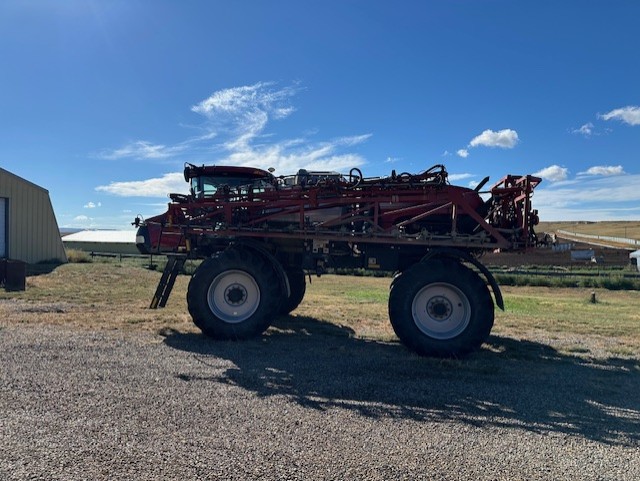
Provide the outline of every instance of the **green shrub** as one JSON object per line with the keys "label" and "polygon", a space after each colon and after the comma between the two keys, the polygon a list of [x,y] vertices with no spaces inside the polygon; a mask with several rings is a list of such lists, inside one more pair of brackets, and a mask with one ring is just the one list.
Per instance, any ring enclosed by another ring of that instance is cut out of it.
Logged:
{"label": "green shrub", "polygon": [[554,287],[558,288],[563,287],[601,288],[609,290],[640,290],[640,279],[627,278],[621,275],[591,276],[572,277],[570,276],[557,277],[553,276],[538,276],[522,274],[496,274],[495,277],[498,283],[505,286],[525,286]]}

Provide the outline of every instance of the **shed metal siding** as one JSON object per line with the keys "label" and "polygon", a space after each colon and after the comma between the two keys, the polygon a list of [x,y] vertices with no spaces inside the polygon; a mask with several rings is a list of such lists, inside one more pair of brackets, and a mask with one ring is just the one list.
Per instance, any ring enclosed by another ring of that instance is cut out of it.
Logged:
{"label": "shed metal siding", "polygon": [[7,232],[6,227],[6,217],[7,199],[0,197],[0,258],[6,257],[6,236]]}
{"label": "shed metal siding", "polygon": [[59,230],[50,200],[48,191],[5,170],[0,168],[0,197],[9,198],[6,223],[7,233],[6,257],[31,263],[35,263],[46,260],[55,260],[66,262],[66,255],[61,239]]}

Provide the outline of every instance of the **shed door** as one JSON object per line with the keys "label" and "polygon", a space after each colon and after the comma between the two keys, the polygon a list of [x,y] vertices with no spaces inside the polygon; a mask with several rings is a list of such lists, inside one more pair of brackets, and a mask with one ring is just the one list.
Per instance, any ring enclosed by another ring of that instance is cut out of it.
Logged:
{"label": "shed door", "polygon": [[7,198],[0,198],[0,259],[7,256],[6,248],[7,230],[7,221],[6,223],[7,215],[6,216]]}

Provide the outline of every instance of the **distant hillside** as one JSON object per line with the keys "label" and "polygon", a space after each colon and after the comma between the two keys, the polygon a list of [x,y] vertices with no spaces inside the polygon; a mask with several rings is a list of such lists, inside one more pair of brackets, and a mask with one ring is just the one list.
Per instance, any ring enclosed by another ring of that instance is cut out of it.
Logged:
{"label": "distant hillside", "polygon": [[592,222],[580,221],[576,222],[570,221],[565,222],[541,222],[536,228],[536,232],[540,233],[543,232],[551,233],[560,230],[585,234],[618,237],[640,240],[640,221],[610,221]]}

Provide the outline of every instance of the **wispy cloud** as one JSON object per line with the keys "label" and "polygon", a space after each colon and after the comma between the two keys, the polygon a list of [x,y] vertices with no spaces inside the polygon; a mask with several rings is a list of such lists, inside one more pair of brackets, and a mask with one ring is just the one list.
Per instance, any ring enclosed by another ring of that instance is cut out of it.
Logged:
{"label": "wispy cloud", "polygon": [[84,208],[89,209],[93,209],[99,207],[101,207],[101,202],[96,203],[89,201],[91,202],[89,202],[83,206]]}
{"label": "wispy cloud", "polygon": [[[204,122],[196,127],[204,134],[173,144],[156,143],[146,140],[133,140],[116,149],[106,149],[95,155],[100,158],[110,160],[130,159],[145,160],[179,159],[189,155],[200,148],[208,146],[210,150],[234,150],[250,144],[264,129],[270,119],[281,120],[295,112],[295,108],[287,103],[300,89],[292,86],[278,89],[273,82],[261,82],[253,85],[219,90],[197,104],[191,107],[191,111],[204,117]],[[212,145],[211,141],[219,137],[223,137],[219,144]]]}
{"label": "wispy cloud", "polygon": [[604,120],[618,120],[623,122],[631,126],[640,125],[640,106],[626,106],[624,107],[615,109],[605,114],[600,115],[599,117]]}
{"label": "wispy cloud", "polygon": [[590,168],[583,172],[579,172],[578,175],[603,176],[613,176],[624,175],[625,171],[621,165],[615,166],[594,166]]}
{"label": "wispy cloud", "polygon": [[109,160],[130,159],[140,159],[153,160],[166,159],[177,155],[185,150],[185,145],[180,145],[168,146],[161,144],[154,144],[148,141],[142,140],[137,140],[129,143],[117,149],[111,150],[105,150],[98,154],[98,157]]}
{"label": "wispy cloud", "polygon": [[533,174],[535,176],[540,177],[546,180],[553,182],[558,182],[566,180],[568,176],[569,171],[567,168],[556,165],[551,165]]}
{"label": "wispy cloud", "polygon": [[275,89],[275,82],[259,82],[250,86],[243,86],[219,90],[215,92],[206,99],[193,106],[191,110],[212,119],[217,118],[222,114],[228,114],[234,116],[238,115],[242,116],[255,111],[270,112],[280,117],[290,115],[295,109],[286,102],[300,90],[293,86]]}
{"label": "wispy cloud", "polygon": [[[614,218],[637,218],[640,214],[640,191],[637,187],[640,182],[640,175],[627,175],[622,177],[584,177],[577,182],[571,182],[566,184],[558,183],[536,189],[533,201],[534,208],[538,209],[542,220],[604,220]],[[602,203],[606,198],[606,204]]]}
{"label": "wispy cloud", "polygon": [[[640,106],[629,105],[621,108],[614,109],[604,114],[597,114],[596,117],[600,120],[608,121],[612,120],[616,120],[631,126],[635,126],[640,125]],[[576,129],[570,129],[570,133],[582,135],[586,138],[603,134],[609,134],[613,129],[599,125],[596,127],[592,122],[588,122]]]}
{"label": "wispy cloud", "polygon": [[[278,89],[274,83],[261,82],[253,85],[220,90],[193,106],[191,110],[205,118],[202,128],[205,134],[174,145],[154,144],[141,141],[134,142],[103,157],[108,158],[136,157],[149,159],[182,158],[193,161],[187,154],[192,154],[195,149],[208,143],[217,154],[216,163],[239,166],[249,166],[267,169],[272,167],[279,173],[285,174],[294,172],[301,168],[320,170],[335,170],[340,171],[365,164],[365,159],[357,153],[345,151],[354,148],[368,140],[371,134],[344,136],[322,141],[304,137],[274,140],[265,132],[271,120],[284,120],[295,112],[295,107],[290,104],[292,97],[301,89],[291,86]],[[169,173],[161,177],[142,180],[114,182],[95,188],[99,191],[121,196],[139,196],[152,197],[165,196],[169,192],[184,192],[186,186],[181,173]]]}
{"label": "wispy cloud", "polygon": [[467,149],[458,149],[456,153],[459,157],[466,158],[469,156],[469,153]]}
{"label": "wispy cloud", "polygon": [[589,122],[585,124],[584,124],[580,127],[576,129],[572,129],[570,133],[583,135],[585,137],[589,137],[593,135],[594,133],[594,124],[590,122]]}
{"label": "wispy cloud", "polygon": [[157,178],[135,181],[130,181],[112,182],[108,185],[95,187],[97,191],[119,196],[132,197],[165,197],[171,192],[188,194],[188,186],[184,179],[183,173],[169,173]]}
{"label": "wispy cloud", "polygon": [[449,174],[448,177],[449,181],[453,182],[475,177],[475,175],[474,174],[466,173],[462,173],[460,174]]}
{"label": "wispy cloud", "polygon": [[253,85],[230,88],[217,91],[191,108],[192,111],[206,117],[210,129],[217,130],[227,134],[230,138],[223,144],[226,149],[232,151],[246,148],[262,133],[270,120],[282,120],[294,113],[295,109],[290,103],[291,98],[298,93],[299,88],[292,86],[277,88],[274,82],[260,82]]}

